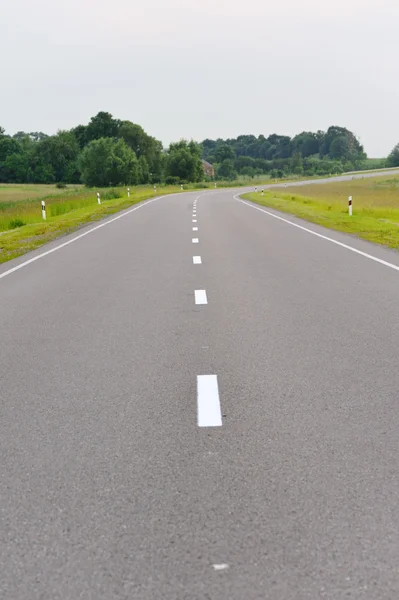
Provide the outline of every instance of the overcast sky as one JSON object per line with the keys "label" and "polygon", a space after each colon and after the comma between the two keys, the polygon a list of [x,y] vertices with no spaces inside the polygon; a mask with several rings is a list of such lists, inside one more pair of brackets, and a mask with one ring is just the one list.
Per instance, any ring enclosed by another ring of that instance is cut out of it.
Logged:
{"label": "overcast sky", "polygon": [[11,134],[19,130],[52,132],[85,123],[100,110],[110,111],[117,118],[131,120],[142,125],[149,133],[166,143],[183,137],[197,139],[278,133],[292,135],[304,130],[326,129],[331,124],[346,126],[357,134],[369,155],[373,157],[385,156],[399,140],[399,0],[33,0],[0,0],[0,124]]}

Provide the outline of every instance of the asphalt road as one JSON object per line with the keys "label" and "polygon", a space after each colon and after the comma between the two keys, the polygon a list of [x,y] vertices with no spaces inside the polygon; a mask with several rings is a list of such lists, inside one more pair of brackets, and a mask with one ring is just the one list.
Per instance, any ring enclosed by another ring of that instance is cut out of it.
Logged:
{"label": "asphalt road", "polygon": [[397,600],[399,594],[399,254],[293,218],[234,199],[231,190],[200,194],[193,217],[194,192],[163,198],[109,220],[86,235],[86,229],[48,247],[0,267],[0,598],[6,600],[282,600],[328,599]]}

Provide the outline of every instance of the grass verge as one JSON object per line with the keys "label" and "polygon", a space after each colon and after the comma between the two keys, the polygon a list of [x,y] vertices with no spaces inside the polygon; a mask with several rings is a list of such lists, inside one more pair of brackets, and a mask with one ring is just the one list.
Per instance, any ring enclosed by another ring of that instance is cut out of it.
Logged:
{"label": "grass verge", "polygon": [[[374,178],[299,187],[292,187],[281,192],[277,189],[265,191],[263,198],[259,192],[246,194],[242,197],[263,206],[273,208],[334,230],[356,235],[360,238],[395,249],[399,249],[399,176],[390,176]],[[348,195],[353,196],[353,217],[348,216]]]}

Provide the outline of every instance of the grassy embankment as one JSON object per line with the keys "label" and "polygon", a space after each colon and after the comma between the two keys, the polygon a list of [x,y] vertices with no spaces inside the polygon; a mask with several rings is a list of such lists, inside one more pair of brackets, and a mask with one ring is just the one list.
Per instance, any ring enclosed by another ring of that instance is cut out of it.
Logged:
{"label": "grassy embankment", "polygon": [[[247,194],[242,197],[259,204],[292,214],[308,221],[319,224],[328,228],[355,235],[361,238],[393,248],[399,249],[399,176],[388,175],[384,177],[373,178],[299,187],[291,187],[284,191],[277,188],[266,192],[263,198],[259,192]],[[353,198],[353,217],[348,216],[348,198],[351,194]]]}

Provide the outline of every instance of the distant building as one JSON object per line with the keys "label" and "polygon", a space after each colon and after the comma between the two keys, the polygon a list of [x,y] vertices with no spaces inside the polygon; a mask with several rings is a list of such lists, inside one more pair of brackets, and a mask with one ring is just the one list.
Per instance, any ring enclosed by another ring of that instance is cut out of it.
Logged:
{"label": "distant building", "polygon": [[202,159],[202,164],[204,172],[205,175],[211,178],[214,178],[215,174],[215,170],[212,164]]}

